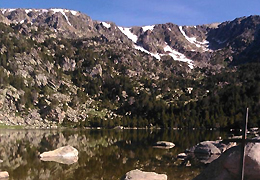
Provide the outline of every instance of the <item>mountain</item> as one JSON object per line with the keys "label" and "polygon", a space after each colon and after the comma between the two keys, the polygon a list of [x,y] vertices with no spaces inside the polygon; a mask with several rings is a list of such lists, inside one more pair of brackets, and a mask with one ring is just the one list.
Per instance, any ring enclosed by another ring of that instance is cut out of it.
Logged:
{"label": "mountain", "polygon": [[[39,126],[66,124],[75,124],[83,126],[99,126],[112,127],[116,125],[136,126],[143,127],[151,124],[161,126],[167,125],[172,127],[188,125],[187,115],[184,115],[183,110],[195,102],[199,103],[211,96],[210,92],[224,96],[222,91],[235,81],[238,87],[243,87],[240,82],[232,78],[239,77],[243,71],[238,68],[243,64],[259,62],[259,34],[260,16],[252,16],[239,18],[227,22],[193,26],[180,26],[170,23],[139,27],[121,27],[112,22],[102,22],[93,20],[88,16],[80,12],[66,9],[0,9],[1,34],[0,57],[0,88],[0,122],[7,124]],[[205,119],[207,113],[212,112],[209,117],[213,116],[215,110],[198,110],[198,116]],[[198,126],[199,121],[193,119],[192,126]],[[210,127],[220,123],[210,121]],[[240,112],[236,109],[232,116],[236,116]],[[257,81],[257,73],[251,76]],[[226,117],[230,113],[222,109]],[[254,99],[250,104],[254,105]],[[227,126],[227,122],[221,126]],[[216,85],[212,85],[213,81]]]}

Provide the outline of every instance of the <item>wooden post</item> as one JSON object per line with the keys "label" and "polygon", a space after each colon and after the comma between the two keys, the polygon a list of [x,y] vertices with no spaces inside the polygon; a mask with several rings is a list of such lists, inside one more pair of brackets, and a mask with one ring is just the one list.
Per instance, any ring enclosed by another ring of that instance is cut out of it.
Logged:
{"label": "wooden post", "polygon": [[244,180],[244,174],[245,158],[245,150],[247,131],[248,115],[248,108],[247,108],[245,120],[243,126],[242,142],[241,143],[241,155],[240,170],[240,174],[241,180]]}

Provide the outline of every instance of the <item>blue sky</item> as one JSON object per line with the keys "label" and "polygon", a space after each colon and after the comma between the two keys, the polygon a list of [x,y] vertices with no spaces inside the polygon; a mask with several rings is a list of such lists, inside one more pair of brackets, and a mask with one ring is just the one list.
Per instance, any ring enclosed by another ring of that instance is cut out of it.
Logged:
{"label": "blue sky", "polygon": [[63,8],[81,11],[82,12],[88,15],[94,20],[107,21],[111,21],[121,26],[140,26],[171,22],[180,25],[195,25],[206,24],[216,22],[222,22],[235,19],[237,17],[253,15],[260,15],[260,0],[0,0],[0,8]]}

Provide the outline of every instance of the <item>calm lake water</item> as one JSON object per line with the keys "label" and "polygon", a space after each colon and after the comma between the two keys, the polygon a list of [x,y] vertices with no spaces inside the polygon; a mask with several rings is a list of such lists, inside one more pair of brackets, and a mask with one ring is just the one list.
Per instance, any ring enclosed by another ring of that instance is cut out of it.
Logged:
{"label": "calm lake water", "polygon": [[[179,153],[201,141],[208,140],[215,140],[219,137],[225,137],[227,133],[216,131],[167,131],[157,130],[153,131],[149,130],[59,130],[12,130],[0,129],[0,159],[4,161],[0,165],[0,170],[9,172],[9,180],[118,180],[127,172],[134,169],[140,169],[146,171],[151,171],[167,174],[169,180],[189,180],[194,178],[206,166],[195,159],[189,159],[191,166],[186,166],[184,162],[175,158]],[[38,157],[39,153],[57,148],[66,145],[70,145],[79,150],[79,160],[71,165],[52,162],[41,161]],[[154,143],[161,140],[170,141],[177,145],[171,149],[157,149],[153,147]]]}

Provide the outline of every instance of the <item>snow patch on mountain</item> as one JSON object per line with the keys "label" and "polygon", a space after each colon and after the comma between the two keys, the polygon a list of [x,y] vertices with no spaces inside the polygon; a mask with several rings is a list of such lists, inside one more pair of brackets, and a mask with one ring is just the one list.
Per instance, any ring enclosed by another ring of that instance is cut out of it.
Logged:
{"label": "snow patch on mountain", "polygon": [[2,14],[5,14],[7,12],[11,12],[17,10],[15,9],[1,9]]}
{"label": "snow patch on mountain", "polygon": [[188,66],[192,69],[194,68],[193,61],[194,60],[189,59],[183,54],[173,49],[168,45],[167,44],[164,48],[164,51],[169,55],[175,60],[188,63]]}
{"label": "snow patch on mountain", "polygon": [[101,22],[102,25],[108,29],[112,26],[110,24],[105,22]]}
{"label": "snow patch on mountain", "polygon": [[152,53],[148,51],[142,47],[140,46],[134,45],[134,48],[143,52],[149,54],[159,60],[161,59],[160,54],[156,53],[158,54]]}
{"label": "snow patch on mountain", "polygon": [[79,13],[78,12],[73,10],[67,10],[70,11],[71,14],[75,16]]}
{"label": "snow patch on mountain", "polygon": [[158,60],[161,60],[161,57],[167,55],[171,56],[174,60],[184,62],[188,64],[189,68],[193,69],[194,67],[193,60],[192,60],[188,58],[183,54],[173,49],[168,45],[166,43],[166,46],[164,48],[165,54],[153,53],[152,53],[140,46],[134,45],[134,48],[143,52],[149,54],[154,57]]}
{"label": "snow patch on mountain", "polygon": [[124,34],[131,40],[135,43],[137,42],[138,38],[136,35],[131,32],[131,28],[118,27],[121,31],[123,34]]}
{"label": "snow patch on mountain", "polygon": [[205,40],[202,42],[197,41],[196,38],[197,37],[188,37],[182,28],[182,26],[179,26],[179,29],[182,34],[186,39],[188,41],[191,43],[196,45],[196,47],[201,48],[205,51],[209,51],[208,46],[209,42]]}
{"label": "snow patch on mountain", "polygon": [[31,10],[33,9],[27,9],[25,10],[26,14],[27,14],[33,11]]}
{"label": "snow patch on mountain", "polygon": [[39,16],[40,15],[43,13],[48,13],[48,10],[46,9],[37,9],[34,11],[39,12],[40,12]]}
{"label": "snow patch on mountain", "polygon": [[66,10],[64,9],[49,9],[51,10],[55,13],[56,13],[60,12],[65,18],[67,22],[71,27],[73,25],[70,23],[68,18],[66,14],[65,13]]}
{"label": "snow patch on mountain", "polygon": [[146,32],[147,30],[151,30],[151,32],[154,28],[154,25],[150,25],[152,26],[146,26],[142,27],[143,31]]}
{"label": "snow patch on mountain", "polygon": [[9,9],[6,11],[11,12],[17,10],[15,9]]}
{"label": "snow patch on mountain", "polygon": [[6,9],[1,9],[2,14],[4,14],[6,11]]}

